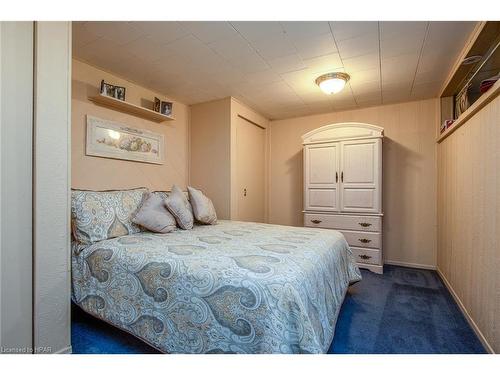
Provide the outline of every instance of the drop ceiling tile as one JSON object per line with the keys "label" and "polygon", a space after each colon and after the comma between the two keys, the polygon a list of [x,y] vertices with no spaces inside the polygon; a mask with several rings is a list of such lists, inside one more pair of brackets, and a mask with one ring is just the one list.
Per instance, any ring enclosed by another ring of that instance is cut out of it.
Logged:
{"label": "drop ceiling tile", "polygon": [[346,39],[341,41],[337,41],[337,47],[340,55],[343,60],[360,56],[365,55],[371,54],[378,53],[379,49],[379,40],[378,33],[368,33],[350,39]]}
{"label": "drop ceiling tile", "polygon": [[92,64],[109,70],[116,65],[121,63],[133,57],[129,50],[105,38],[101,38],[89,43],[76,51],[74,56],[85,61],[91,62]]}
{"label": "drop ceiling tile", "polygon": [[203,66],[198,69],[203,72],[203,74],[210,76],[214,81],[218,82],[223,85],[227,86],[234,87],[244,84],[248,84],[248,79],[246,75],[237,69],[231,66],[219,66],[220,70],[214,69],[207,69]]}
{"label": "drop ceiling tile", "polygon": [[298,38],[302,39],[316,36],[323,35],[326,33],[330,33],[330,28],[328,22],[316,21],[288,21],[284,22],[281,22],[283,28],[288,35],[294,40]]}
{"label": "drop ceiling tile", "polygon": [[255,53],[255,51],[241,35],[237,34],[236,35],[226,38],[215,41],[207,44],[208,47],[221,56],[227,59],[238,58],[247,55]]}
{"label": "drop ceiling tile", "polygon": [[380,93],[381,89],[381,86],[380,81],[373,81],[369,82],[364,82],[355,84],[353,83],[350,84],[354,95],[358,95],[376,92]]}
{"label": "drop ceiling tile", "polygon": [[376,69],[380,67],[380,61],[378,53],[371,53],[373,54],[364,55],[352,58],[346,59],[342,59],[343,64],[346,72],[351,75],[356,72],[369,70]]}
{"label": "drop ceiling tile", "polygon": [[163,61],[178,53],[174,46],[170,46],[167,44],[161,43],[155,38],[149,36],[145,36],[124,45],[123,47],[130,51],[131,54],[142,59],[147,62],[156,62],[160,60]]}
{"label": "drop ceiling tile", "polygon": [[415,84],[421,84],[435,82],[442,82],[446,79],[448,74],[447,70],[435,70],[433,71],[417,72],[416,76],[415,77]]}
{"label": "drop ceiling tile", "polygon": [[78,48],[83,46],[95,40],[100,38],[102,36],[95,33],[90,30],[87,27],[88,22],[73,22],[72,31],[72,36],[73,48]]}
{"label": "drop ceiling tile", "polygon": [[202,42],[192,35],[188,35],[170,42],[166,46],[176,52],[176,54],[181,55],[194,60],[195,61],[199,61],[199,59],[203,59],[207,56],[215,53]]}
{"label": "drop ceiling tile", "polygon": [[423,97],[435,97],[438,95],[442,85],[442,82],[427,82],[429,83],[415,84],[413,87],[411,92],[411,96],[416,97],[414,96]]}
{"label": "drop ceiling tile", "polygon": [[297,52],[294,46],[286,35],[282,33],[270,35],[266,38],[251,42],[252,47],[261,55],[264,59],[269,60],[289,55]]}
{"label": "drop ceiling tile", "polygon": [[287,56],[276,58],[277,59],[268,60],[269,64],[276,73],[284,73],[294,71],[301,70],[306,68],[306,66],[302,59],[296,54],[292,54]]}
{"label": "drop ceiling tile", "polygon": [[180,22],[182,27],[188,30],[197,38],[205,43],[209,43],[214,42],[218,40],[234,37],[238,32],[232,27],[230,23],[223,21],[207,21],[205,22],[193,21]]}
{"label": "drop ceiling tile", "polygon": [[375,81],[380,82],[380,70],[377,66],[377,68],[373,68],[368,70],[365,70],[354,72],[350,75],[350,81],[349,81],[351,85],[357,85],[362,84],[366,82],[373,82]]}
{"label": "drop ceiling tile", "polygon": [[404,54],[419,53],[422,47],[424,41],[424,37],[410,36],[408,37],[398,37],[385,39],[381,40],[381,53],[382,59],[385,59],[398,56]]}
{"label": "drop ceiling tile", "polygon": [[147,66],[152,70],[162,71],[170,73],[174,72],[178,75],[191,75],[191,73],[195,73],[193,67],[193,63],[185,56],[176,54],[174,55],[168,56],[168,62],[162,61],[164,60],[151,63]]}
{"label": "drop ceiling tile", "polygon": [[260,72],[250,73],[245,75],[246,81],[249,82],[256,84],[268,84],[282,81],[282,80],[281,76],[277,74],[274,70],[270,69],[266,69],[268,70],[258,71]]}
{"label": "drop ceiling tile", "polygon": [[380,27],[380,33],[382,39],[387,38],[398,37],[412,35],[416,34],[423,37],[426,29],[429,22],[425,21],[384,21],[379,23]]}
{"label": "drop ceiling tile", "polygon": [[335,102],[336,101],[354,100],[354,96],[352,90],[348,84],[341,92],[334,94],[330,95],[331,100]]}
{"label": "drop ceiling tile", "polygon": [[332,54],[337,52],[336,46],[331,33],[324,33],[326,34],[315,35],[308,37],[304,37],[292,39],[292,41],[296,48],[300,56],[305,59],[313,58],[326,55]]}
{"label": "drop ceiling tile", "polygon": [[309,104],[314,103],[331,103],[332,99],[332,95],[328,95],[323,92],[318,86],[314,86],[314,90],[310,90],[302,91],[298,94],[299,96],[304,102]]}
{"label": "drop ceiling tile", "polygon": [[388,93],[384,93],[383,96],[383,104],[398,103],[399,103],[412,100],[411,97],[410,93],[392,92]]}
{"label": "drop ceiling tile", "polygon": [[385,102],[389,101],[389,100],[393,101],[395,97],[402,99],[403,98],[409,98],[411,94],[412,86],[412,82],[402,82],[397,84],[383,85],[382,88],[382,96]]}
{"label": "drop ceiling tile", "polygon": [[415,75],[419,58],[417,54],[410,54],[406,55],[402,55],[381,60],[381,77],[383,83],[389,83],[398,82],[406,80],[413,80]]}
{"label": "drop ceiling tile", "polygon": [[283,34],[284,32],[282,25],[278,22],[266,21],[243,21],[239,22],[230,22],[233,27],[250,42],[265,39],[273,35],[279,34]]}
{"label": "drop ceiling tile", "polygon": [[334,110],[334,106],[331,100],[326,102],[325,102],[306,103],[308,108],[312,111],[310,112],[316,113],[329,112]]}
{"label": "drop ceiling tile", "polygon": [[313,58],[309,59],[305,59],[304,61],[310,71],[319,73],[320,74],[328,72],[336,71],[341,72],[339,71],[344,71],[342,62],[338,53],[334,53],[327,55]]}
{"label": "drop ceiling tile", "polygon": [[[323,112],[345,110],[380,104],[382,95],[384,103],[425,98],[436,96],[447,72],[461,48],[471,25],[429,24],[429,42],[424,44],[418,66],[418,42],[422,32],[422,24],[417,22],[392,23],[380,22],[382,61],[378,52],[366,53],[375,35],[379,34],[378,22],[335,22],[329,23],[263,22],[237,23],[244,37],[231,24],[222,22],[122,22],[116,29],[113,23],[94,25],[94,22],[74,22],[74,57],[85,61],[188,104],[221,98],[230,95],[238,98],[273,119]],[[335,95],[325,95],[314,82],[319,75],[331,71],[346,71],[352,77],[344,90]],[[347,56],[364,53],[360,56],[343,58],[341,48],[339,57],[327,27],[332,27],[337,40]],[[285,53],[282,40],[288,40],[294,49],[292,53]],[[255,49],[260,49],[265,59]]]}
{"label": "drop ceiling tile", "polygon": [[355,101],[353,97],[350,98],[333,100],[332,103],[333,106],[336,111],[352,109],[357,107],[357,103]]}
{"label": "drop ceiling tile", "polygon": [[382,97],[378,96],[380,97],[371,97],[361,98],[363,99],[356,98],[356,102],[358,106],[368,107],[371,106],[378,106],[383,104],[382,99]]}
{"label": "drop ceiling tile", "polygon": [[253,97],[257,97],[263,99],[267,101],[286,101],[296,97],[296,95],[288,85],[284,82],[275,82],[270,84],[260,85],[246,85],[239,88],[238,92],[244,96],[252,98]]}
{"label": "drop ceiling tile", "polygon": [[475,25],[475,22],[442,21],[430,22],[429,29],[425,44],[426,48],[439,48],[450,51],[460,51]]}
{"label": "drop ceiling tile", "polygon": [[133,23],[135,27],[151,37],[157,39],[159,43],[168,43],[180,38],[186,36],[191,33],[180,24],[182,23],[171,21],[135,21]]}
{"label": "drop ceiling tile", "polygon": [[380,88],[376,88],[376,89],[370,92],[359,94],[354,93],[354,97],[357,103],[358,102],[359,103],[374,100],[381,98],[381,92]]}
{"label": "drop ceiling tile", "polygon": [[137,39],[145,35],[145,32],[138,28],[131,22],[103,21],[99,21],[95,22],[88,22],[87,27],[91,28],[94,33],[102,35],[102,37],[118,45],[122,45],[128,43]]}
{"label": "drop ceiling tile", "polygon": [[330,25],[334,36],[337,43],[347,39],[350,39],[369,34],[373,34],[378,35],[378,22],[368,22],[346,21],[335,21],[330,23]]}
{"label": "drop ceiling tile", "polygon": [[427,22],[381,22],[381,54],[383,59],[405,54],[419,54],[422,48],[426,33]]}
{"label": "drop ceiling tile", "polygon": [[255,53],[244,55],[244,56],[228,59],[228,61],[235,69],[239,70],[244,73],[254,73],[267,70],[270,68],[269,64],[258,55]]}
{"label": "drop ceiling tile", "polygon": [[291,87],[297,92],[304,95],[311,93],[313,94],[321,91],[315,83],[315,79],[319,76],[307,69],[304,70],[282,74],[281,76],[287,84]]}
{"label": "drop ceiling tile", "polygon": [[449,53],[443,50],[432,50],[425,48],[419,62],[419,66],[418,67],[419,71],[432,71],[442,69],[444,69],[448,72],[458,56],[458,52],[454,53]]}

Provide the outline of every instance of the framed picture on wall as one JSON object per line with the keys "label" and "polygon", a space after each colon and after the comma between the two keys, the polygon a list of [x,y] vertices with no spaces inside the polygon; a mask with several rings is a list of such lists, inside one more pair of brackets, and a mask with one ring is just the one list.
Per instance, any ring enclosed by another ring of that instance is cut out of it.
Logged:
{"label": "framed picture on wall", "polygon": [[160,112],[161,102],[161,100],[159,98],[155,97],[154,99],[154,103],[153,110],[156,112]]}
{"label": "framed picture on wall", "polygon": [[161,112],[163,115],[170,116],[172,115],[172,111],[173,103],[171,102],[161,101]]}
{"label": "framed picture on wall", "polygon": [[160,164],[164,164],[165,154],[164,135],[145,130],[133,128],[114,122],[87,115],[86,155],[147,163]]}

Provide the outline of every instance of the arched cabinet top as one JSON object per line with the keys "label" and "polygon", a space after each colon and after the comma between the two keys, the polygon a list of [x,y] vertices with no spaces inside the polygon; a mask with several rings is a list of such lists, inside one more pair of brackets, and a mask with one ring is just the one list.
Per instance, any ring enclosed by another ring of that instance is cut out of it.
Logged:
{"label": "arched cabinet top", "polygon": [[302,136],[303,144],[320,143],[340,140],[372,138],[382,138],[384,129],[381,127],[365,123],[346,122],[344,123],[338,123],[326,125],[311,131]]}

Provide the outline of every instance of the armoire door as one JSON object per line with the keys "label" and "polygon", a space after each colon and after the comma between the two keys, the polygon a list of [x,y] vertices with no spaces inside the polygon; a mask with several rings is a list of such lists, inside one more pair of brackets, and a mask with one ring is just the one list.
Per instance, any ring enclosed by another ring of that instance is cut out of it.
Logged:
{"label": "armoire door", "polygon": [[381,139],[369,139],[367,140],[347,141],[341,142],[341,166],[340,170],[341,176],[341,211],[348,212],[371,212],[376,213],[380,211],[381,200],[380,195],[381,159]]}
{"label": "armoire door", "polygon": [[339,177],[339,143],[330,143],[326,144],[310,145],[305,148],[304,162],[305,174],[305,210],[334,211],[339,211],[339,191],[338,187]]}
{"label": "armoire door", "polygon": [[238,198],[237,201],[237,220],[257,222],[265,222],[265,130],[257,125],[238,116],[236,122],[236,174],[237,178],[236,185]]}

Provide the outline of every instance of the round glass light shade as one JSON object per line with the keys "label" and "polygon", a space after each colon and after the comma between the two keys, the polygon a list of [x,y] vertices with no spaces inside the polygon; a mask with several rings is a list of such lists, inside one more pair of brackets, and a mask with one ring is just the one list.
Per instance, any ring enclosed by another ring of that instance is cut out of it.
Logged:
{"label": "round glass light shade", "polygon": [[329,95],[331,94],[335,94],[341,91],[344,87],[346,83],[350,78],[348,74],[339,72],[337,73],[329,73],[321,76],[316,79],[316,84],[320,87],[322,91]]}

